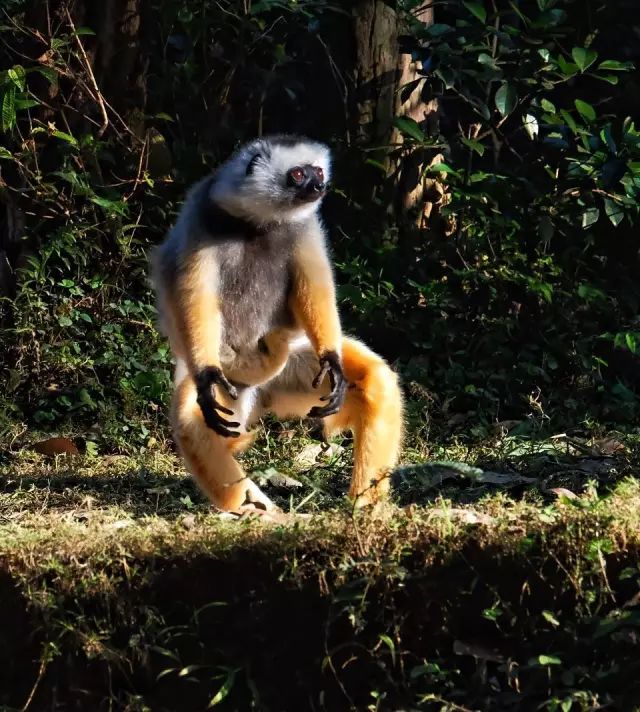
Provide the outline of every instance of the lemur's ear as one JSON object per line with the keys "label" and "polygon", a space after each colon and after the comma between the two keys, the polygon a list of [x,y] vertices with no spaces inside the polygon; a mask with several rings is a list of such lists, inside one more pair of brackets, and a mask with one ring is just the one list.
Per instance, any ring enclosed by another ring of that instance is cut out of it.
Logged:
{"label": "lemur's ear", "polygon": [[259,154],[254,155],[249,162],[246,169],[246,175],[252,175],[255,165],[260,158],[261,158],[261,154],[257,153]]}

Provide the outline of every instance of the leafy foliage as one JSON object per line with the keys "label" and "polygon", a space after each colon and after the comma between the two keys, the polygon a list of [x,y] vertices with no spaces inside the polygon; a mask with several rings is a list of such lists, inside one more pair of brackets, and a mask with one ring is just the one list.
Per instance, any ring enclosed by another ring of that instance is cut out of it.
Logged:
{"label": "leafy foliage", "polygon": [[[340,42],[351,21],[348,8],[322,1],[296,3],[174,0],[149,5],[144,38],[121,38],[121,48],[135,46],[138,54],[125,77],[102,57],[106,43],[91,13],[74,21],[63,0],[56,1],[53,25],[33,27],[27,4],[15,3],[2,28],[4,69],[0,73],[2,209],[17,218],[21,240],[7,246],[16,284],[4,294],[1,338],[6,346],[0,369],[7,384],[5,416],[49,428],[95,426],[88,435],[117,450],[138,449],[163,439],[170,366],[166,344],[155,334],[153,303],[146,280],[146,253],[170,225],[186,186],[216,164],[238,141],[261,131],[300,130],[334,142],[337,157],[336,184],[327,206],[339,273],[341,307],[348,327],[401,364],[411,393],[428,393],[434,415],[471,417],[478,434],[490,420],[541,412],[571,423],[594,418],[629,421],[637,416],[637,348],[639,341],[636,227],[638,218],[639,132],[631,118],[639,97],[620,27],[630,15],[625,1],[580,3],[563,0],[509,2],[451,2],[436,8],[434,25],[420,23],[415,0],[398,3],[408,49],[420,66],[419,78],[400,90],[405,99],[439,102],[439,120],[397,116],[395,123],[405,143],[387,148],[388,157],[421,156],[420,179],[441,184],[427,228],[385,218],[389,207],[362,200],[367,190],[347,179],[359,164],[376,171],[371,183],[379,182],[384,164],[366,147],[349,140],[349,115],[358,99],[345,79],[351,67]],[[144,77],[144,91],[135,83],[122,87],[132,77]],[[409,406],[420,420],[424,408]]]}
{"label": "leafy foliage", "polygon": [[[405,238],[405,245],[392,252],[371,253],[371,281],[377,281],[376,269],[394,288],[396,300],[374,315],[390,324],[387,334],[404,344],[404,356],[413,357],[415,375],[458,409],[490,417],[520,414],[524,402],[537,393],[545,405],[562,408],[568,421],[586,417],[629,418],[637,415],[635,339],[638,301],[636,236],[639,216],[640,134],[632,118],[617,109],[628,89],[635,87],[631,63],[624,59],[616,40],[622,3],[589,2],[587,15],[582,3],[556,1],[508,3],[459,2],[436,11],[436,24],[427,26],[409,14],[412,58],[421,63],[420,78],[409,86],[414,100],[438,101],[441,114],[438,121],[416,122],[404,116],[395,122],[406,140],[400,152],[422,151],[422,180],[439,179],[447,188],[438,205],[444,224]],[[354,312],[369,318],[367,311],[353,301]]]}

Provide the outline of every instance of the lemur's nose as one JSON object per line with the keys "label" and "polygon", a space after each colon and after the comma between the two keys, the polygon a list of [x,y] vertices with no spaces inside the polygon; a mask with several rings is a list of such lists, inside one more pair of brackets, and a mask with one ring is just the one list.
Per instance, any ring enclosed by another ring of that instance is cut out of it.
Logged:
{"label": "lemur's nose", "polygon": [[316,192],[320,192],[324,191],[326,186],[325,182],[315,182],[314,185],[314,189]]}

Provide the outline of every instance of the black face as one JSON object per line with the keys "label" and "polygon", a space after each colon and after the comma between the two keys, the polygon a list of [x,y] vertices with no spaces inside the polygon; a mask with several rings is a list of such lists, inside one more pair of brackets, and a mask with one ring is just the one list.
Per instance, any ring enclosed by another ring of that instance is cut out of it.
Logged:
{"label": "black face", "polygon": [[312,202],[322,197],[326,191],[326,186],[323,169],[320,167],[308,164],[303,166],[295,166],[288,171],[286,177],[286,182],[288,187],[294,190],[295,194],[295,200],[301,202]]}

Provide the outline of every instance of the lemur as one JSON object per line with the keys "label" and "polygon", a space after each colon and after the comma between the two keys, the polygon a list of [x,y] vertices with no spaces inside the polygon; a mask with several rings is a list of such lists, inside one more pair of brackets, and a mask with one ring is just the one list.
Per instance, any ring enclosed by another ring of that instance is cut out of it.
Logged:
{"label": "lemur", "polygon": [[324,229],[318,213],[330,176],[330,152],[324,144],[291,135],[274,135],[247,142],[211,175],[198,182],[190,191],[173,228],[152,256],[152,278],[156,292],[161,327],[169,340],[176,363],[171,415],[174,436],[187,467],[214,505],[222,510],[240,511],[244,508],[272,509],[274,505],[245,474],[234,456],[249,446],[254,438],[248,428],[267,412],[281,418],[293,416],[321,418],[325,437],[348,429],[354,434],[354,463],[349,494],[356,506],[372,503],[387,493],[389,471],[397,464],[403,433],[403,400],[396,375],[382,358],[353,338],[343,336],[337,306],[334,280]]}

